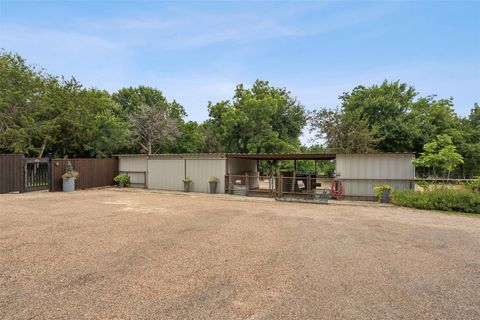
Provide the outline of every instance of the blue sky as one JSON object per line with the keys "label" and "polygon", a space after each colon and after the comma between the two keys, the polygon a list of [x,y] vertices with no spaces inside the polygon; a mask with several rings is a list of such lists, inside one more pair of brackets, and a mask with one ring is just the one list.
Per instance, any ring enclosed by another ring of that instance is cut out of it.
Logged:
{"label": "blue sky", "polygon": [[441,98],[454,97],[456,112],[466,116],[475,102],[480,102],[480,2],[442,1],[375,2],[323,1],[294,2],[284,1],[241,2],[221,1],[170,2],[166,1],[0,1],[0,47],[20,54],[55,75],[73,76],[86,85],[114,91],[125,86],[148,85],[160,88],[169,99],[175,99],[184,105],[191,119],[201,121],[207,118],[207,102],[230,98],[237,83],[251,85],[255,79],[269,80],[272,85],[288,88],[307,108],[338,106],[338,95],[360,84],[371,85],[385,80],[401,80],[416,87],[421,95],[437,94]]}

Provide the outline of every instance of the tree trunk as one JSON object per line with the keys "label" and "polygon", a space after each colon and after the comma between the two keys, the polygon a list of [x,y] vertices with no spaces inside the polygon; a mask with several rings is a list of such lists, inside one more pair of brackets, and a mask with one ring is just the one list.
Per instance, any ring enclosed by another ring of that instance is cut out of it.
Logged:
{"label": "tree trunk", "polygon": [[147,154],[150,155],[152,154],[152,143],[149,142],[147,145]]}
{"label": "tree trunk", "polygon": [[38,159],[42,158],[44,152],[46,147],[47,141],[47,139],[44,139],[42,143],[42,144],[39,154],[37,158]]}

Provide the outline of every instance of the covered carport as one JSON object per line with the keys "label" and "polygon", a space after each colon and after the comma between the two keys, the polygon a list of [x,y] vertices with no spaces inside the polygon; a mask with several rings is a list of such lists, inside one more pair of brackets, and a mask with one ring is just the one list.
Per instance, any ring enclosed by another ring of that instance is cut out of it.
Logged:
{"label": "covered carport", "polygon": [[[414,159],[414,153],[363,153],[359,154],[349,153],[269,154],[242,154],[232,153],[226,155],[228,163],[237,163],[248,162],[250,171],[233,170],[235,166],[227,165],[225,188],[225,193],[252,195],[266,195],[279,198],[286,197],[316,198],[320,194],[327,192],[336,199],[375,200],[375,186],[388,184],[397,190],[406,190],[414,188],[415,170],[412,160]],[[335,174],[327,177],[320,177],[317,173],[316,161],[333,161],[335,165]],[[307,173],[297,170],[297,162],[312,159],[315,163],[315,171]],[[293,170],[287,171],[279,169],[278,162],[287,160],[293,161]],[[267,161],[269,168],[267,174],[259,172],[259,161]]]}
{"label": "covered carport", "polygon": [[[251,154],[232,153],[226,154],[228,163],[225,183],[226,193],[242,195],[282,197],[286,195],[297,196],[313,197],[318,191],[325,192],[325,187],[317,176],[316,162],[320,160],[325,160],[332,161],[336,159],[336,154],[332,153],[286,154]],[[312,160],[316,163],[314,172],[300,175],[297,169],[297,161]],[[279,161],[293,161],[293,171],[287,172],[281,171],[278,165]],[[267,172],[259,172],[259,161],[266,161],[268,168]],[[238,169],[245,167],[244,163],[248,163],[249,170],[242,171]],[[322,177],[323,182],[326,177]]]}

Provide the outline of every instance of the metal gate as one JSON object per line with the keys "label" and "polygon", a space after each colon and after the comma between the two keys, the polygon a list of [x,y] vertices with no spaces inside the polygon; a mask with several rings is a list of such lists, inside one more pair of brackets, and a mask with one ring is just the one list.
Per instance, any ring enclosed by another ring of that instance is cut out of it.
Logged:
{"label": "metal gate", "polygon": [[51,175],[50,158],[26,158],[25,161],[25,192],[43,190],[49,190],[50,188]]}

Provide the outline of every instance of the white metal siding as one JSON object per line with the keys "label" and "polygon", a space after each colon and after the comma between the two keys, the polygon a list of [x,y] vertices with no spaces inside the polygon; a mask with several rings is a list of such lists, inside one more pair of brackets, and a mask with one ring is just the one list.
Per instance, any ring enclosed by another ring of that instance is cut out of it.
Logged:
{"label": "white metal siding", "polygon": [[405,180],[414,180],[413,154],[338,154],[336,160],[336,172],[339,174],[344,186],[344,195],[354,197],[374,197],[374,186],[387,184],[398,190],[411,189],[411,181],[402,181]]}
{"label": "white metal siding", "polygon": [[146,182],[145,180],[146,178],[146,171],[145,173],[135,172],[124,172],[120,171],[120,173],[125,174],[130,177],[130,182],[132,186],[140,186],[144,187]]}
{"label": "white metal siding", "polygon": [[414,179],[414,167],[412,162],[413,158],[413,154],[338,154],[336,160],[336,172],[341,174],[341,178],[360,179]]}
{"label": "white metal siding", "polygon": [[141,157],[121,157],[120,155],[119,160],[119,171],[126,172],[146,172],[147,170],[147,160],[145,156]]}
{"label": "white metal siding", "polygon": [[127,156],[125,157],[119,156],[119,173],[128,175],[130,178],[130,182],[132,186],[139,186],[144,187],[146,185],[147,160],[146,156]]}
{"label": "white metal siding", "polygon": [[186,159],[186,176],[191,178],[193,182],[192,187],[194,192],[209,192],[209,181],[210,177],[216,177],[219,181],[217,188],[217,193],[224,193],[224,181],[226,161],[225,159],[210,159],[206,160],[194,159]]}
{"label": "white metal siding", "polygon": [[182,180],[185,176],[185,160],[181,159],[148,159],[148,189],[157,189],[179,191],[183,190],[183,184]]}

